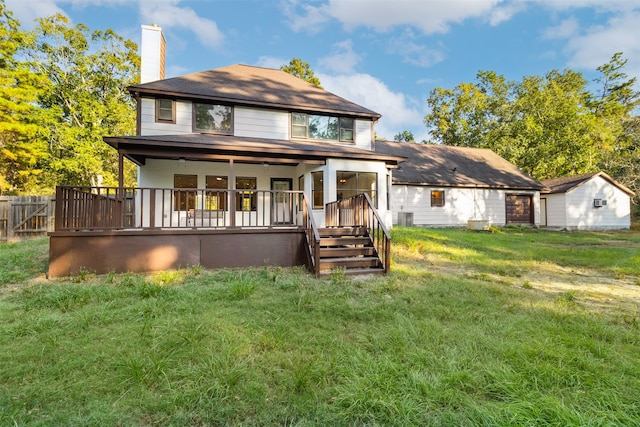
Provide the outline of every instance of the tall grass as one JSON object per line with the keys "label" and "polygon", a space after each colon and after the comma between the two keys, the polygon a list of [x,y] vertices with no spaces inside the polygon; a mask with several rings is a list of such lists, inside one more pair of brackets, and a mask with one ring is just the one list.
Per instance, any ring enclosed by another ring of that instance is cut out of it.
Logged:
{"label": "tall grass", "polygon": [[[567,268],[583,268],[585,264],[606,276],[639,274],[636,251],[623,249],[640,243],[638,233],[570,234],[507,230],[492,234],[455,230],[395,229],[394,234],[393,273],[385,277],[351,278],[339,272],[319,281],[302,269],[263,268],[207,271],[197,267],[156,275],[114,274],[48,282],[22,282],[19,288],[0,297],[0,425],[480,425],[640,425],[637,391],[640,384],[640,314],[638,306],[598,311],[583,303],[580,293],[551,294],[513,284],[538,266],[555,263]],[[615,266],[601,259],[615,260]]]}

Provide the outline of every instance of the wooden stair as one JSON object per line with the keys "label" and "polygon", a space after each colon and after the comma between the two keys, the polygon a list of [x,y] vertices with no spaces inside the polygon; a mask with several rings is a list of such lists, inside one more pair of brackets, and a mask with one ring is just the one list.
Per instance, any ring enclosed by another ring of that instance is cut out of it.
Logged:
{"label": "wooden stair", "polygon": [[320,243],[320,275],[326,275],[330,274],[332,270],[338,268],[343,269],[346,274],[384,274],[384,266],[365,227],[330,227],[319,229]]}

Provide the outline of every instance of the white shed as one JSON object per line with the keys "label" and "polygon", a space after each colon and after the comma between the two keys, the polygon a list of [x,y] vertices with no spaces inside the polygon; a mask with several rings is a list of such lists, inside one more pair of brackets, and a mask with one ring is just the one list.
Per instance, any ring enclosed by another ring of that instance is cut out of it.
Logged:
{"label": "white shed", "polygon": [[565,229],[570,230],[575,229],[592,230],[625,229],[630,228],[631,216],[631,198],[634,194],[631,190],[618,182],[604,172],[597,172],[587,174],[557,178],[542,181],[546,188],[541,195],[541,226]]}

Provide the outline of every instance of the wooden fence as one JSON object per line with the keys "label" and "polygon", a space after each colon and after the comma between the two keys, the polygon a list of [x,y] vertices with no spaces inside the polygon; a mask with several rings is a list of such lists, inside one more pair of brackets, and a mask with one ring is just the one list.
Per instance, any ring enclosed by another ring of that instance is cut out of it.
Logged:
{"label": "wooden fence", "polygon": [[0,196],[0,241],[11,241],[46,236],[48,231],[53,231],[55,210],[54,206],[55,202],[54,196]]}

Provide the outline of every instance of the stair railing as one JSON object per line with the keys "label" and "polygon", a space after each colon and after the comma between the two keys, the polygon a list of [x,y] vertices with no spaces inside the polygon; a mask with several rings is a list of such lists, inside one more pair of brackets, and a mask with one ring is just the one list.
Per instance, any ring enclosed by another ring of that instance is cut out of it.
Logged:
{"label": "stair railing", "polygon": [[380,216],[373,204],[370,197],[367,193],[363,193],[348,198],[326,204],[326,217],[325,221],[327,227],[366,227],[375,248],[384,268],[385,273],[388,273],[390,269],[390,258],[391,236]]}
{"label": "stair railing", "polygon": [[309,260],[309,264],[316,277],[319,277],[320,273],[320,240],[319,231],[314,219],[310,202],[303,192],[302,197],[303,201],[302,206],[302,219],[304,230],[305,228],[306,243],[308,250]]}

